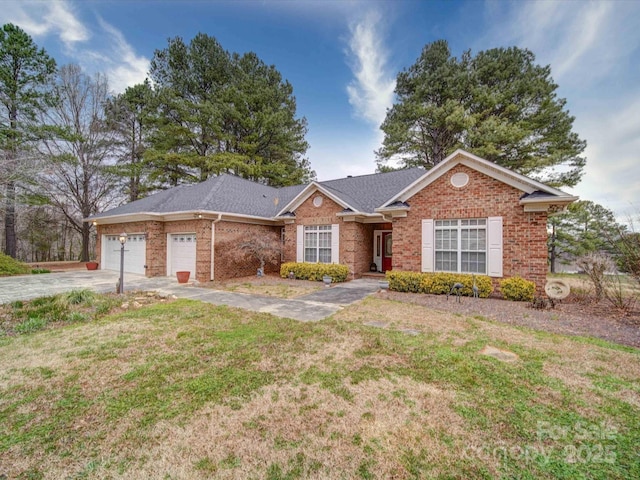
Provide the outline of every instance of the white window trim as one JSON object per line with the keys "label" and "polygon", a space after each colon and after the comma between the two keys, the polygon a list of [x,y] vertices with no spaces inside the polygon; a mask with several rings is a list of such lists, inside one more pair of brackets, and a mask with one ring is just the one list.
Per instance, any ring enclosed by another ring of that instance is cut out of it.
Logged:
{"label": "white window trim", "polygon": [[[299,263],[305,263],[304,241],[305,231],[305,225],[297,225],[296,232],[296,261]],[[339,224],[331,224],[331,263],[339,263]],[[312,225],[315,226],[324,226],[322,225]]]}

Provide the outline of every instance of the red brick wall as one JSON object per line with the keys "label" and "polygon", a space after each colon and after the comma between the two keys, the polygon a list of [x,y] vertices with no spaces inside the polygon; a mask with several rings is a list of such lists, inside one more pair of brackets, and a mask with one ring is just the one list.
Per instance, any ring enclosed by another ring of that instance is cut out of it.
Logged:
{"label": "red brick wall", "polygon": [[[215,243],[214,266],[214,272],[215,280],[222,280],[245,276],[255,275],[260,265],[258,260],[246,255],[237,247],[242,243],[258,236],[271,233],[276,235],[280,238],[281,227],[275,227],[223,221],[215,224],[214,239]],[[280,261],[265,265],[265,272],[279,272]]]}
{"label": "red brick wall", "polygon": [[340,260],[347,264],[356,278],[360,277],[362,273],[369,272],[370,265],[373,260],[373,225],[353,222],[344,222],[344,228],[341,224],[341,236],[340,240],[341,248],[341,254],[344,253],[344,257]]}
{"label": "red brick wall", "polygon": [[[543,290],[546,281],[547,263],[547,249],[546,212],[526,213],[518,202],[523,192],[463,165],[458,165],[408,200],[410,210],[406,218],[396,218],[393,223],[393,237],[394,247],[393,268],[398,270],[421,271],[421,219],[449,219],[486,218],[492,216],[503,216],[503,277],[519,276],[535,282],[539,291]],[[469,182],[465,187],[459,188],[453,187],[450,182],[450,177],[456,172],[463,172],[469,174]]]}
{"label": "red brick wall", "polygon": [[[146,275],[151,277],[155,276],[166,275],[166,269],[165,265],[166,253],[165,239],[160,234],[161,239],[161,243],[158,242],[158,232],[162,232],[164,227],[162,222],[136,222],[121,224],[97,225],[96,260],[101,262],[101,245],[102,235],[118,235],[123,232],[129,235],[143,233],[147,235],[146,244],[146,253],[145,266],[147,264]],[[158,265],[157,259],[162,257],[162,264]]]}
{"label": "red brick wall", "polygon": [[[166,259],[167,254],[166,243],[167,234],[192,233],[196,233],[196,279],[200,282],[206,282],[211,280],[211,241],[212,221],[205,219],[197,219],[195,220],[190,220],[167,222],[164,225],[163,239],[158,241],[156,245],[161,245],[163,253],[154,258],[154,262],[162,266],[163,273],[154,276],[166,275],[167,270]],[[162,259],[158,258],[162,255]]]}
{"label": "red brick wall", "polygon": [[[364,224],[355,222],[345,221],[335,215],[343,211],[343,207],[321,193],[316,192],[295,210],[295,223],[285,225],[285,237],[284,260],[296,262],[296,254],[297,225],[323,225],[338,224],[340,233],[340,249],[339,262],[348,266],[353,277],[358,278],[364,273],[369,272],[371,263],[373,259],[373,230],[392,229],[392,224]],[[323,204],[319,207],[315,207],[312,200],[317,196],[323,197]]]}
{"label": "red brick wall", "polygon": [[[526,213],[518,203],[522,192],[463,165],[460,164],[408,200],[411,208],[406,218],[396,218],[393,223],[393,268],[397,270],[421,271],[421,221],[426,218],[439,219],[484,218],[495,216],[503,216],[503,277],[521,276],[535,282],[539,290],[543,289],[547,273],[546,227],[547,213]],[[295,210],[295,223],[285,225],[284,261],[296,261],[297,225],[321,225],[340,224],[340,263],[347,264],[356,278],[368,270],[373,258],[373,230],[391,229],[389,224],[364,224],[344,221],[335,215],[344,209],[332,200],[319,192],[314,194]],[[212,220],[189,220],[163,223],[155,221],[108,225],[99,225],[96,255],[100,259],[102,234],[147,233],[147,276],[166,276],[166,237],[168,233],[197,233],[196,280],[207,281],[211,278],[211,254]],[[248,259],[237,250],[238,243],[251,237],[269,232],[280,234],[280,227],[274,227],[224,221],[215,224],[215,238],[214,273],[217,280],[255,274],[259,265],[257,260]],[[450,177],[456,172],[466,172],[471,179],[464,188],[455,188],[450,183]],[[312,200],[319,195],[324,199],[321,207],[315,207]],[[277,271],[280,265],[267,266],[267,271]]]}
{"label": "red brick wall", "polygon": [[[338,224],[340,233],[339,246],[339,262],[348,266],[352,274],[356,273],[353,241],[348,241],[348,235],[355,231],[353,222],[345,222],[340,218],[335,215],[345,209],[322,193],[316,192],[309,197],[306,201],[295,210],[295,224],[286,225],[285,230],[285,261],[296,261],[297,252],[296,251],[297,225],[303,225],[307,226],[316,225],[327,225]],[[320,196],[323,200],[321,207],[317,207],[313,205],[313,199]]]}
{"label": "red brick wall", "polygon": [[[97,225],[98,238],[96,252],[97,258],[100,259],[101,247],[101,235],[116,235],[124,231],[129,234],[138,233],[146,233],[146,262],[147,266],[146,275],[151,277],[167,275],[167,234],[196,233],[196,280],[206,282],[211,280],[211,255],[212,221],[204,219],[167,222],[136,222],[124,224]],[[279,237],[281,227],[274,227],[223,221],[215,224],[215,241],[214,270],[215,280],[223,280],[242,276],[255,275],[259,264],[258,260],[246,257],[237,247],[240,243],[265,232],[275,232]],[[279,263],[266,266],[267,272],[279,272]]]}

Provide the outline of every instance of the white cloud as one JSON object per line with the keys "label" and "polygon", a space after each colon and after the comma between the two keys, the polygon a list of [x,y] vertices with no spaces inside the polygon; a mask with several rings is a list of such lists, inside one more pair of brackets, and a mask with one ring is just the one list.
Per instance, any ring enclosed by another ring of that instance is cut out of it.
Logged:
{"label": "white cloud", "polygon": [[490,26],[486,36],[480,40],[480,48],[514,45],[529,49],[535,53],[538,63],[551,65],[553,77],[561,86],[583,90],[606,79],[625,65],[620,61],[633,53],[640,45],[640,31],[637,27],[637,18],[640,13],[638,2],[609,2],[593,1],[577,2],[532,1],[524,2],[489,4],[486,21]]}
{"label": "white cloud", "polygon": [[356,114],[370,123],[377,129],[383,121],[386,115],[386,109],[392,105],[394,96],[395,79],[388,67],[388,53],[382,41],[381,14],[376,11],[369,11],[360,21],[353,23],[350,27],[350,35],[347,53],[354,78],[347,87],[350,104],[354,107]]}
{"label": "white cloud", "polygon": [[[123,34],[117,29],[103,20],[99,18],[99,24],[104,32],[108,35],[110,48],[105,72],[108,76],[111,89],[117,92],[123,92],[128,86],[132,86],[138,83],[142,83],[147,76],[150,64],[150,60],[145,57],[137,55],[132,47],[126,40]],[[103,52],[100,56],[104,56]]]}
{"label": "white cloud", "polygon": [[88,41],[91,36],[89,30],[77,19],[72,10],[72,4],[63,0],[53,0],[49,2],[7,2],[4,16],[8,21],[18,25],[31,35],[37,37],[53,34],[57,35],[68,51],[72,51],[76,43]]}
{"label": "white cloud", "polygon": [[[69,61],[79,64],[83,70],[91,74],[102,72],[108,77],[110,88],[117,93],[124,91],[128,87],[145,80],[148,71],[150,60],[137,54],[120,31],[97,16],[97,26],[81,21],[76,12],[78,4],[65,0],[55,0],[48,2],[32,1],[16,2],[8,1],[3,3],[7,8],[0,12],[0,21],[11,22],[19,26],[35,38],[53,36],[64,46],[63,51]],[[58,63],[67,63],[60,58],[57,58]]]}
{"label": "white cloud", "polygon": [[628,95],[630,101],[622,100],[613,105],[606,101],[604,106],[600,104],[593,108],[590,115],[585,115],[585,119],[577,122],[576,128],[590,142],[586,151],[588,160],[584,179],[573,191],[584,198],[601,204],[623,216],[627,210],[635,204],[636,210],[640,210],[638,194],[640,190],[640,138],[640,118],[637,114],[640,109],[640,90]]}
{"label": "white cloud", "polygon": [[559,86],[560,96],[567,98],[567,107],[575,118],[574,129],[588,144],[585,154],[587,161],[584,178],[572,192],[613,210],[620,216],[634,204],[639,208],[637,194],[640,189],[640,170],[637,166],[640,158],[640,118],[637,114],[640,108],[640,92],[637,81],[640,46],[640,31],[637,27],[637,19],[640,15],[640,3],[630,1],[608,2],[568,2],[532,1],[511,3],[503,2],[487,4],[485,21],[489,27],[486,33],[474,50],[513,45],[530,49],[536,56],[537,63],[551,66],[552,76]]}
{"label": "white cloud", "polygon": [[71,11],[70,4],[64,1],[58,0],[49,3],[49,11],[45,18],[46,22],[56,31],[67,48],[72,48],[78,42],[82,42],[87,41],[90,37],[89,31],[74,15]]}

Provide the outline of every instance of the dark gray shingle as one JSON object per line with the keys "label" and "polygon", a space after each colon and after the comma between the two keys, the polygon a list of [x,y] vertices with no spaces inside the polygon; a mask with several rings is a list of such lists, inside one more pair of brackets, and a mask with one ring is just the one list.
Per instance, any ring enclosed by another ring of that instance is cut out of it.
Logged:
{"label": "dark gray shingle", "polygon": [[[267,218],[272,218],[286,205],[302,192],[306,185],[276,188],[249,181],[233,175],[223,174],[198,184],[178,186],[90,217],[94,218],[141,213],[152,213],[159,214],[198,211],[203,211],[236,214]],[[374,174],[327,181],[318,183],[358,211],[370,213],[425,173],[422,169],[415,168],[380,174]]]}

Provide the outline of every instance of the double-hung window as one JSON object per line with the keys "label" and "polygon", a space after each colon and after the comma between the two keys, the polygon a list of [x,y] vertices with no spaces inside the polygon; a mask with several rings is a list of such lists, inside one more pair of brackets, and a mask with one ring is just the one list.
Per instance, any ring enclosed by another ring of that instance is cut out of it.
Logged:
{"label": "double-hung window", "polygon": [[320,226],[304,226],[304,261],[312,263],[332,263],[332,225]]}
{"label": "double-hung window", "polygon": [[459,220],[435,220],[435,271],[485,274],[487,270],[487,224],[486,219],[463,219]]}

